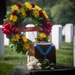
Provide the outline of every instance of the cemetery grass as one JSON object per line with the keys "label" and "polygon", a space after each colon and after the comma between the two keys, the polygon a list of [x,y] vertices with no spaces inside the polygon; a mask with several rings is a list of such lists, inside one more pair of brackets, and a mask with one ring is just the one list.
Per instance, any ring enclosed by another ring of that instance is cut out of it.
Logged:
{"label": "cemetery grass", "polygon": [[71,43],[65,43],[63,40],[62,44],[62,48],[60,50],[56,50],[56,62],[57,64],[61,64],[67,67],[73,67],[73,42]]}
{"label": "cemetery grass", "polygon": [[[0,75],[12,75],[13,67],[19,65],[17,66],[22,65],[26,65],[26,56],[21,54],[22,53],[17,53],[14,51],[10,51],[12,50],[8,47],[10,46],[4,46],[4,60],[0,60]],[[56,50],[56,63],[62,65],[69,67],[73,67],[73,43],[65,43],[63,40],[62,44],[62,48],[60,50]]]}

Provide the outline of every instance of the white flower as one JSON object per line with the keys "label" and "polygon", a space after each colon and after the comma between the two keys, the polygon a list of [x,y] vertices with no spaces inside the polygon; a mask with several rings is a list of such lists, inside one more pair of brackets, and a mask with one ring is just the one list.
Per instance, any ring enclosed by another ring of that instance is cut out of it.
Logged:
{"label": "white flower", "polygon": [[10,12],[8,11],[5,13],[10,14]]}
{"label": "white flower", "polygon": [[31,63],[33,66],[36,65],[36,61],[31,61]]}
{"label": "white flower", "polygon": [[33,70],[35,68],[32,66],[28,66],[28,68],[27,66],[28,70]]}
{"label": "white flower", "polygon": [[41,69],[41,64],[38,60],[38,58],[37,60],[34,56],[30,56],[29,61],[27,64],[28,70],[39,69]]}
{"label": "white flower", "polygon": [[40,67],[41,65],[41,63],[37,63],[37,65],[35,66]]}
{"label": "white flower", "polygon": [[35,68],[40,70],[42,68],[40,67]]}
{"label": "white flower", "polygon": [[36,63],[38,63],[38,59],[35,59]]}
{"label": "white flower", "polygon": [[31,61],[35,60],[35,57],[34,56],[30,56],[29,60]]}
{"label": "white flower", "polygon": [[27,66],[32,66],[32,65],[31,61],[30,63],[27,63]]}

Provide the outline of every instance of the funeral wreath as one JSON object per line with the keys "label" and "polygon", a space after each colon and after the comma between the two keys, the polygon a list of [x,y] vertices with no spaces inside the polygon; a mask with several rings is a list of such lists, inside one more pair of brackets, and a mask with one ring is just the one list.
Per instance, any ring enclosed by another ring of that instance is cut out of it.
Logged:
{"label": "funeral wreath", "polygon": [[43,39],[41,38],[46,38],[46,36],[48,36],[50,34],[52,25],[49,21],[48,16],[45,11],[44,11],[37,5],[32,3],[26,2],[23,4],[15,4],[11,6],[9,11],[7,11],[4,21],[2,29],[2,31],[6,36],[9,40],[10,41],[10,45],[12,48],[14,50],[18,52],[26,53],[29,49],[30,46],[28,45],[33,42],[27,38],[26,38],[25,34],[24,34],[16,29],[17,28],[21,27],[25,27],[27,25],[22,24],[24,20],[25,21],[27,20],[25,19],[31,18],[33,20],[35,27],[38,26],[42,28],[42,31],[40,32],[42,32],[40,41]]}

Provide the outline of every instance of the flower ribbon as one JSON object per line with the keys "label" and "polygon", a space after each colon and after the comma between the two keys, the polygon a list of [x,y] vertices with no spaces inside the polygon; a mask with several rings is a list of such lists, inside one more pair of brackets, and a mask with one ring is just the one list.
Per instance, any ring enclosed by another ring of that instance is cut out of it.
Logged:
{"label": "flower ribbon", "polygon": [[36,43],[36,47],[42,55],[46,56],[51,50],[53,45],[51,43],[48,48],[45,52],[44,52],[41,47],[37,44]]}

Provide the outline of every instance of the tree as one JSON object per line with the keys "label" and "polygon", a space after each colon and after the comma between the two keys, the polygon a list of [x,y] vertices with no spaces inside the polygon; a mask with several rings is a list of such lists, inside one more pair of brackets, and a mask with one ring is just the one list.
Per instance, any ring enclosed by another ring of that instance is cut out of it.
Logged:
{"label": "tree", "polygon": [[65,0],[61,1],[58,5],[58,3],[51,8],[51,15],[53,18],[54,23],[59,24],[65,25],[67,23],[71,23],[75,24],[75,19],[74,14],[75,10],[75,6],[73,2],[70,2],[70,0]]}

